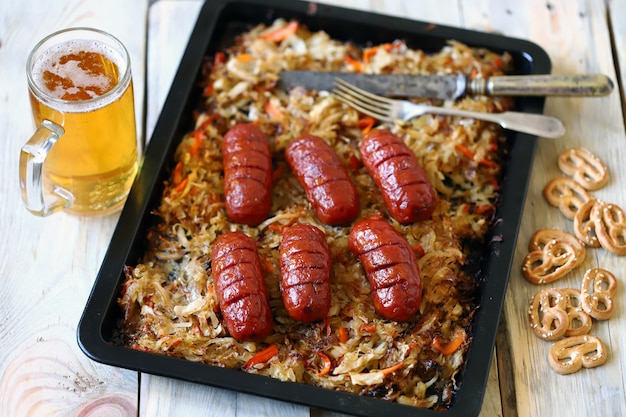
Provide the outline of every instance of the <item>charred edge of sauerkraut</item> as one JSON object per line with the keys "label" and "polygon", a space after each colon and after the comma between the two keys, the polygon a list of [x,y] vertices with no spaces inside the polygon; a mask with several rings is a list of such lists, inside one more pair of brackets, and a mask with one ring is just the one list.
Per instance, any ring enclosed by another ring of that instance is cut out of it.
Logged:
{"label": "charred edge of sauerkraut", "polygon": [[[159,207],[153,210],[156,221],[147,233],[147,250],[141,263],[128,266],[118,300],[121,313],[116,341],[131,348],[277,378],[426,408],[443,409],[450,406],[460,383],[460,373],[472,338],[471,325],[475,313],[481,265],[497,203],[503,162],[504,136],[499,128],[491,124],[462,118],[427,115],[386,127],[380,127],[326,93],[295,88],[287,92],[275,89],[280,70],[301,69],[350,72],[431,74],[463,73],[480,78],[505,73],[512,58],[452,41],[439,52],[431,54],[408,48],[404,42],[362,47],[332,39],[324,32],[310,32],[306,27],[279,19],[270,27],[260,25],[241,35],[231,49],[207,58],[203,71],[204,107],[197,117],[195,130],[187,134],[179,144]],[[305,131],[322,137],[336,150],[358,189],[361,202],[361,218],[380,214],[407,238],[418,259],[425,291],[419,313],[411,322],[397,323],[382,319],[373,310],[368,282],[360,265],[347,249],[348,227],[329,227],[319,222],[298,183],[285,164],[282,153],[289,141]],[[229,337],[222,324],[212,279],[210,253],[212,243],[222,232],[239,230],[256,239],[263,265],[274,321],[274,332],[260,343],[240,342]],[[402,226],[388,216],[379,192],[360,162],[357,143],[365,131],[371,128],[390,128],[414,150],[440,197],[432,219]],[[268,136],[273,153],[275,173],[272,216],[255,228],[229,222],[223,201],[221,138],[236,122],[256,122]],[[331,274],[332,306],[327,320],[310,324],[294,322],[286,313],[281,299],[278,254],[281,228],[298,221],[315,225],[324,231],[334,260]],[[467,97],[455,102],[437,102],[433,104],[495,113],[510,108],[512,102],[507,98]]]}

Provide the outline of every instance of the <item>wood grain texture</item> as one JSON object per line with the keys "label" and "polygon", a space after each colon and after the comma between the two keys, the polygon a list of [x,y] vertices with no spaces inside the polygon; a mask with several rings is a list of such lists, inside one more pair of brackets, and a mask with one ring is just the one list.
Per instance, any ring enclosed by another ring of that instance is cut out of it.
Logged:
{"label": "wood grain texture", "polygon": [[59,29],[74,26],[89,26],[103,29],[117,36],[126,46],[131,56],[138,113],[138,121],[142,122],[145,66],[145,28],[147,1],[113,0],[105,3],[97,0],[71,0],[58,2],[34,1],[4,2],[0,8],[0,101],[0,178],[0,273],[3,283],[0,295],[0,416],[14,417],[31,416],[103,415],[128,416],[136,414],[138,400],[137,373],[108,367],[91,361],[79,350],[76,341],[76,327],[116,223],[117,216],[86,218],[60,214],[44,219],[34,217],[22,207],[18,177],[18,160],[20,148],[34,131],[27,91],[25,65],[28,52],[41,38]]}
{"label": "wood grain texture", "polygon": [[[556,163],[558,154],[569,147],[584,146],[597,155],[610,168],[611,180],[606,187],[591,194],[624,207],[626,203],[625,187],[626,173],[623,163],[626,148],[621,104],[618,92],[614,92],[611,96],[595,99],[571,98],[548,98],[545,113],[562,118],[569,132],[563,138],[555,141],[543,139],[539,141],[505,305],[505,317],[508,325],[510,350],[513,362],[516,412],[518,416],[564,415],[623,416],[626,412],[624,401],[624,353],[619,348],[624,345],[624,335],[617,329],[624,328],[624,309],[618,310],[610,321],[594,323],[592,333],[602,338],[610,349],[611,357],[605,366],[564,377],[553,372],[548,366],[547,357],[550,343],[537,339],[529,329],[526,314],[530,298],[539,288],[523,279],[520,268],[531,235],[539,228],[551,227],[573,232],[572,223],[545,202],[541,190],[550,179],[561,174]],[[606,23],[607,10],[604,2],[584,1],[558,1],[550,2],[530,1],[516,4],[505,2],[484,2],[484,8],[473,8],[466,16],[467,25],[480,29],[488,28],[511,36],[527,38],[543,47],[552,59],[554,74],[594,72],[605,73],[615,80],[613,53]],[[589,268],[600,266],[623,275],[620,284],[624,283],[623,272],[626,268],[626,259],[611,254],[601,249],[590,249],[582,267],[552,285],[558,287],[580,287],[583,273]],[[623,305],[623,292],[618,297],[618,305]]]}

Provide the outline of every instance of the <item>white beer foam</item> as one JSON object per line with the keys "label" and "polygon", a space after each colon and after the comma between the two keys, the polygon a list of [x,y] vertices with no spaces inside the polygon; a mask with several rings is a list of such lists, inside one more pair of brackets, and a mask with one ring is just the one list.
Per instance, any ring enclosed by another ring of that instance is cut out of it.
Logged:
{"label": "white beer foam", "polygon": [[[35,62],[31,71],[33,80],[39,89],[52,97],[60,99],[65,92],[74,93],[81,87],[92,85],[103,87],[109,86],[109,80],[105,75],[95,76],[87,74],[83,69],[79,68],[76,61],[72,60],[63,64],[59,63],[60,58],[69,54],[76,54],[82,51],[99,53],[104,55],[118,67],[120,80],[122,82],[122,78],[126,69],[126,65],[122,56],[112,48],[100,42],[88,40],[71,40],[51,47],[41,54]],[[119,89],[113,94],[104,94],[101,100],[96,100],[57,102],[52,106],[56,109],[65,112],[89,112],[106,106],[119,98],[125,89]],[[58,88],[52,91],[46,87],[44,77],[46,71],[64,78],[70,78],[77,88]],[[98,97],[94,92],[92,98]]]}

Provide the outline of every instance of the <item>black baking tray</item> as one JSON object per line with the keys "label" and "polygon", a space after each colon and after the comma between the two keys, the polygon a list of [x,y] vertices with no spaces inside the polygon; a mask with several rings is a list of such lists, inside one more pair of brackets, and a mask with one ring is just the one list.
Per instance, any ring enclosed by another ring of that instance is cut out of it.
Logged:
{"label": "black baking tray", "polygon": [[[473,47],[484,47],[497,52],[507,52],[512,55],[516,74],[550,74],[551,64],[548,55],[537,45],[528,41],[491,34],[303,1],[289,0],[208,0],[203,6],[151,139],[145,153],[143,166],[135,181],[120,217],[78,327],[78,343],[87,356],[99,362],[115,366],[190,381],[358,416],[375,417],[392,415],[396,417],[443,416],[474,416],[479,414],[484,396],[498,325],[502,310],[537,139],[530,135],[507,132],[508,158],[505,167],[501,198],[496,213],[498,219],[491,232],[494,237],[484,249],[483,276],[479,292],[478,309],[473,325],[473,340],[462,371],[460,387],[450,408],[442,411],[427,410],[357,395],[342,393],[298,383],[284,382],[267,377],[139,351],[116,345],[113,340],[120,314],[116,301],[124,274],[124,266],[138,264],[145,251],[147,229],[152,225],[151,209],[158,206],[176,147],[185,134],[194,129],[193,111],[201,100],[201,89],[197,86],[204,58],[229,47],[237,35],[260,23],[271,24],[276,18],[295,19],[305,24],[312,30],[324,30],[334,38],[363,45],[390,42],[396,39],[404,39],[410,47],[436,52],[450,40],[457,40]],[[542,113],[545,99],[541,97],[516,98],[515,110],[531,113]]]}

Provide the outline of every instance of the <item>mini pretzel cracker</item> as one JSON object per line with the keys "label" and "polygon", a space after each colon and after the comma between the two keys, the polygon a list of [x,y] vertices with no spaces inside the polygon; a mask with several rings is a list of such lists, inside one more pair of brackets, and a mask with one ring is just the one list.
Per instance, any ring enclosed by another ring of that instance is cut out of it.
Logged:
{"label": "mini pretzel cracker", "polygon": [[565,308],[569,318],[569,325],[565,333],[565,336],[575,336],[589,333],[592,326],[592,317],[583,310],[582,305],[582,299],[581,290],[574,288],[563,288],[559,290],[565,299],[566,303]]}
{"label": "mini pretzel cracker", "polygon": [[609,203],[598,201],[591,209],[590,217],[593,221],[597,238],[602,247],[612,253],[623,256],[626,255],[626,216],[624,212],[619,206]]}
{"label": "mini pretzel cracker", "polygon": [[572,179],[567,177],[558,177],[553,179],[544,187],[543,194],[550,205],[557,207],[568,219],[573,219],[575,214],[582,205],[591,198],[585,189],[578,183]]}
{"label": "mini pretzel cracker", "polygon": [[591,212],[598,200],[592,198],[581,206],[576,213],[574,219],[574,231],[576,236],[588,246],[591,247],[597,248],[601,246],[596,235],[595,227],[596,223],[591,217]]}
{"label": "mini pretzel cracker", "polygon": [[607,168],[600,160],[600,159],[585,148],[570,148],[561,153],[558,159],[558,165],[562,172],[573,177],[573,179],[587,190],[596,190],[604,186],[608,182],[609,176]]}
{"label": "mini pretzel cracker", "polygon": [[587,271],[583,277],[581,293],[582,303],[583,310],[592,317],[598,320],[607,320],[612,316],[614,309],[613,297],[617,290],[617,281],[614,275],[610,272],[601,268],[595,268]]}
{"label": "mini pretzel cracker", "polygon": [[522,271],[527,280],[535,284],[545,284],[562,278],[565,274],[581,265],[584,261],[586,256],[586,249],[582,242],[572,235],[564,231],[556,229],[540,229],[532,235],[529,245],[529,252],[523,260],[522,265]]}
{"label": "mini pretzel cracker", "polygon": [[557,372],[561,374],[570,374],[578,371],[582,368],[592,368],[602,365],[606,362],[608,357],[606,348],[603,342],[598,337],[588,334],[568,337],[553,344],[549,353],[549,362],[551,367]]}
{"label": "mini pretzel cracker", "polygon": [[547,288],[538,291],[531,301],[528,312],[528,315],[531,328],[536,335],[542,339],[547,340],[556,340],[564,336],[569,326],[569,317],[566,311],[566,307],[567,301],[561,292],[555,288]]}

